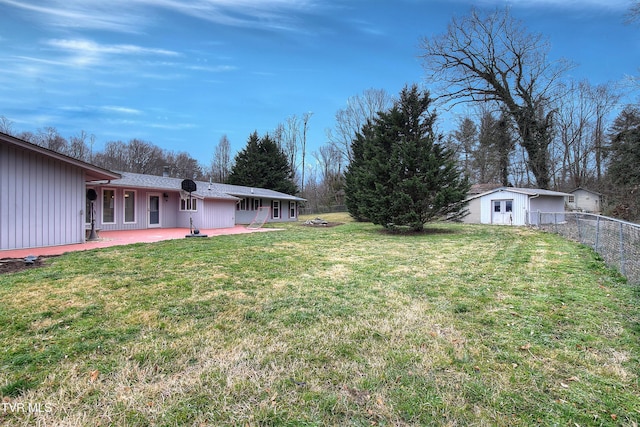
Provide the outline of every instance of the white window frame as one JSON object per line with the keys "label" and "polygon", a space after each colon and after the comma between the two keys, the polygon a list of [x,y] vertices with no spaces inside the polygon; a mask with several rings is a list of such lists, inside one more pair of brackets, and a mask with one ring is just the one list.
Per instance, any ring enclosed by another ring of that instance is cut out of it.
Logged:
{"label": "white window frame", "polygon": [[[101,216],[100,214],[102,224],[116,224],[117,201],[116,194],[116,188],[103,188],[101,192]],[[113,220],[111,221],[105,221],[105,193],[109,191],[113,192],[112,200]]]}
{"label": "white window frame", "polygon": [[[123,200],[123,224],[133,224],[137,223],[137,211],[136,207],[137,199],[137,191],[135,190],[125,189],[122,196]],[[133,193],[133,221],[127,221],[127,204],[126,202],[128,193]]]}
{"label": "white window frame", "polygon": [[194,197],[188,197],[186,198],[181,198],[180,201],[180,205],[179,210],[185,212],[197,212],[198,203],[197,202],[198,199]]}
{"label": "white window frame", "polygon": [[271,202],[272,208],[272,218],[275,219],[280,219],[281,215],[280,213],[281,205],[280,200],[272,200],[272,204]]}
{"label": "white window frame", "polygon": [[293,201],[290,201],[289,204],[289,217],[293,219],[293,218],[297,218],[297,202]]}

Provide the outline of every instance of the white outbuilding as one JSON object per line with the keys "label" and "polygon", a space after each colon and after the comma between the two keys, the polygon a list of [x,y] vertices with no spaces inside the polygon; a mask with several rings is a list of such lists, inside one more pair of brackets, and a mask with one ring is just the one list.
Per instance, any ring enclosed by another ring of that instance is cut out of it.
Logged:
{"label": "white outbuilding", "polygon": [[[545,222],[545,213],[561,213],[565,211],[565,198],[569,194],[561,192],[539,189],[527,188],[501,187],[484,193],[471,196],[467,199],[469,214],[462,221],[466,223],[509,225],[535,225]],[[553,220],[557,222],[557,214]]]}

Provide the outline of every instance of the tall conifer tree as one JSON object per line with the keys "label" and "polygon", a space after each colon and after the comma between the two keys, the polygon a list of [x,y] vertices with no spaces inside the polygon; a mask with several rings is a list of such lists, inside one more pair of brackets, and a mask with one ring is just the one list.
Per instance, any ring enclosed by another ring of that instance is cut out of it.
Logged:
{"label": "tall conifer tree", "polygon": [[456,164],[454,152],[444,146],[441,135],[436,135],[434,128],[436,113],[429,111],[432,101],[428,93],[419,91],[417,85],[402,89],[400,98],[389,111],[379,113],[377,118],[364,126],[354,140],[352,147],[354,157],[346,172],[346,197],[348,210],[357,219],[365,218],[386,228],[405,226],[415,231],[423,230],[424,224],[437,218],[462,216],[464,209],[464,201],[470,184]]}
{"label": "tall conifer tree", "polygon": [[273,139],[266,135],[261,139],[255,131],[250,136],[246,147],[236,155],[235,162],[228,179],[229,184],[239,185],[269,189],[288,194],[295,194],[299,191],[292,180],[293,174],[286,156]]}

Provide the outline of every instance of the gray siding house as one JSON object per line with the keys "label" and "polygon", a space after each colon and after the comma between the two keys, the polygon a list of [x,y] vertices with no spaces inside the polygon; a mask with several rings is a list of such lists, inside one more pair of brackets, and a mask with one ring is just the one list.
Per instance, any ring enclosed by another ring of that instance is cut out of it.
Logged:
{"label": "gray siding house", "polygon": [[62,245],[85,242],[85,227],[84,225],[86,184],[94,181],[116,179],[121,177],[115,173],[32,144],[0,132],[0,250]]}
{"label": "gray siding house", "polygon": [[540,213],[565,212],[565,198],[569,194],[549,190],[502,187],[467,198],[469,214],[462,221],[466,223],[509,225],[536,225],[540,220]]}

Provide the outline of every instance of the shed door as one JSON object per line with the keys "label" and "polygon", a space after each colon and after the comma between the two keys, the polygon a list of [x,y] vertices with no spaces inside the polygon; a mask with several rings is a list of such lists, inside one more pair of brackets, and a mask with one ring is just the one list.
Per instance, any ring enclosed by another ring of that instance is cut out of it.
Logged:
{"label": "shed door", "polygon": [[513,200],[512,199],[508,200],[492,200],[492,224],[498,224],[513,225]]}

